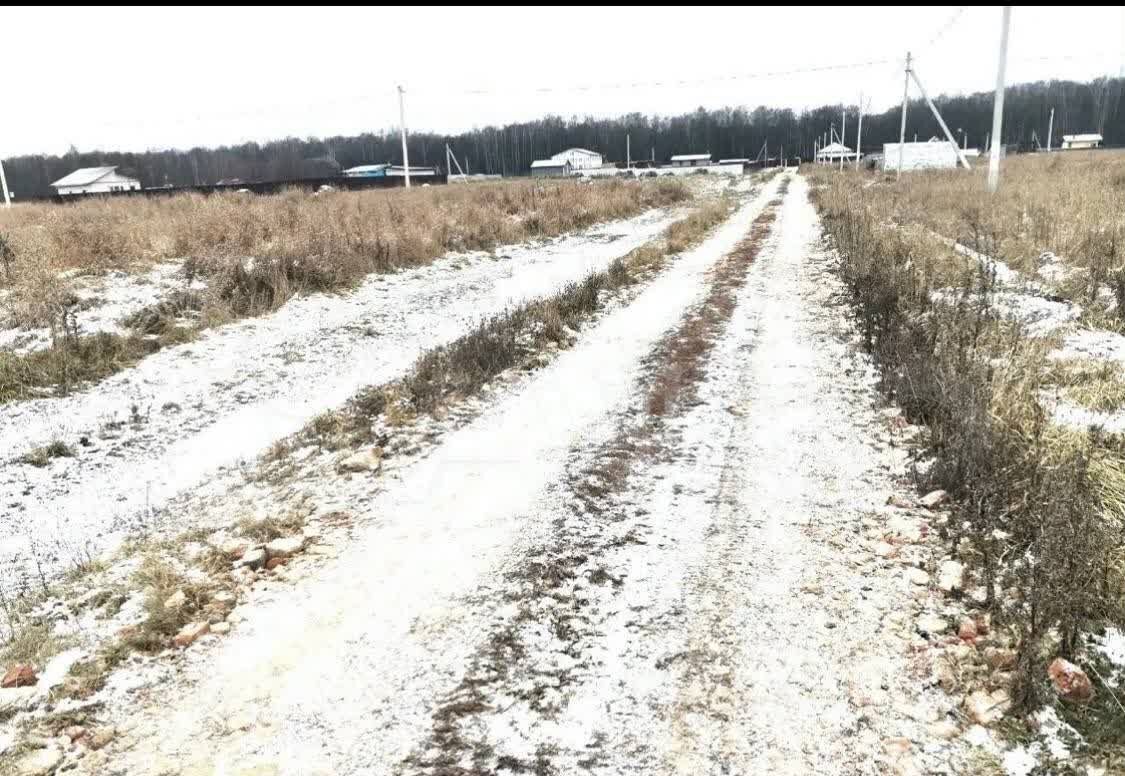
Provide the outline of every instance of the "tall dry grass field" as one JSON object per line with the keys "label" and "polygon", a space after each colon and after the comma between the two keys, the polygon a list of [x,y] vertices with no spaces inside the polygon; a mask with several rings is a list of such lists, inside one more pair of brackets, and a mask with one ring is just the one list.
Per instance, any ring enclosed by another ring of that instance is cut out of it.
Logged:
{"label": "tall dry grass field", "polygon": [[0,212],[0,230],[9,251],[0,284],[14,286],[33,268],[52,271],[127,269],[173,259],[191,259],[209,267],[229,259],[295,260],[313,266],[327,281],[424,263],[447,251],[481,249],[538,236],[549,236],[688,199],[688,188],[678,181],[608,181],[587,185],[572,181],[517,181],[466,186],[330,193],[316,197],[297,190],[273,196],[225,194],[89,200],[68,205],[28,204]]}
{"label": "tall dry grass field", "polygon": [[[228,194],[89,200],[67,205],[27,204],[0,212],[0,326],[51,329],[53,347],[23,356],[0,352],[0,402],[23,396],[31,389],[69,386],[104,377],[163,346],[190,339],[197,330],[273,310],[298,293],[345,289],[368,275],[425,264],[450,251],[471,251],[558,234],[689,200],[690,185],[680,180],[634,181],[607,180],[590,183],[575,181],[513,181],[462,186],[355,192],[331,192],[315,196],[296,190],[273,196]],[[111,269],[135,271],[169,260],[182,261],[188,277],[205,281],[205,291],[180,292],[122,321],[132,334],[81,336],[81,308],[71,286],[73,273],[97,273]]]}
{"label": "tall dry grass field", "polygon": [[1125,260],[1125,152],[1097,151],[1012,156],[1002,161],[1002,181],[998,194],[990,197],[984,185],[987,164],[979,163],[969,175],[959,170],[909,173],[896,180],[891,176],[863,174],[865,198],[899,224],[923,224],[945,236],[985,250],[1022,271],[1033,273],[1041,251],[1052,251],[1076,266],[1096,268]]}

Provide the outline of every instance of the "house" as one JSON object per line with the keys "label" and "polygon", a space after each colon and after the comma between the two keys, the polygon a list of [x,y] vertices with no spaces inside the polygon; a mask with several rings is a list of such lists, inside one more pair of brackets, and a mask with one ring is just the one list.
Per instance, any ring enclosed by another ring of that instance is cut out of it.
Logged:
{"label": "house", "polygon": [[1099,148],[1103,140],[1102,134],[1089,133],[1087,134],[1063,135],[1061,150],[1077,150]]}
{"label": "house", "polygon": [[79,169],[60,179],[51,184],[55,188],[58,195],[63,196],[83,194],[94,194],[141,190],[140,180],[116,173],[116,166],[105,166]]}
{"label": "house", "polygon": [[834,142],[818,150],[816,156],[816,161],[822,163],[839,163],[842,159],[845,161],[856,159],[856,152],[849,147],[838,142]]}
{"label": "house", "polygon": [[549,160],[561,163],[568,162],[571,166],[572,170],[577,170],[603,167],[603,156],[596,152],[580,148],[571,148],[553,155]]}
{"label": "house", "polygon": [[571,175],[574,168],[568,159],[560,161],[553,158],[551,159],[533,161],[531,165],[531,173],[533,177],[565,177]]}
{"label": "house", "polygon": [[711,163],[711,156],[709,152],[704,154],[693,154],[673,155],[670,159],[670,166],[675,167],[690,167],[709,166]]}

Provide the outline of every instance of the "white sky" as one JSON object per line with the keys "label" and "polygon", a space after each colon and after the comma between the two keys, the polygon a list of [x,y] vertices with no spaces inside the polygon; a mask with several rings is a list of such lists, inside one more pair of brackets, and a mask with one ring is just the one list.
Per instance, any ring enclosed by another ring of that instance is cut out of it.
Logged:
{"label": "white sky", "polygon": [[[669,114],[728,105],[801,107],[856,101],[861,90],[873,97],[873,111],[901,101],[902,73],[894,62],[861,68],[761,77],[764,73],[901,58],[908,47],[916,52],[919,74],[931,95],[991,89],[995,79],[1000,6],[962,8],[952,6],[773,8],[738,7],[547,9],[494,8],[325,8],[4,8],[0,13],[0,48],[6,61],[0,110],[0,155],[62,151],[72,144],[83,150],[139,150],[381,130],[398,126],[395,83],[406,86],[408,127],[446,132],[546,115],[617,115],[628,112]],[[1085,79],[1120,72],[1125,56],[1125,7],[1019,6],[1013,10],[1008,83],[1057,78]],[[397,31],[407,31],[409,43],[399,43]]]}

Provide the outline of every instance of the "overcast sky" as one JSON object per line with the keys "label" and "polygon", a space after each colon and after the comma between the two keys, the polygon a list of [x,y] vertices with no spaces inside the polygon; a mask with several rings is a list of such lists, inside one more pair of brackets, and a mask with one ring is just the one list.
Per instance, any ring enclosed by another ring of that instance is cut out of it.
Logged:
{"label": "overcast sky", "polygon": [[[901,59],[908,48],[916,52],[918,72],[931,95],[992,89],[996,69],[1001,7],[910,6],[906,7],[728,8],[646,8],[264,8],[5,8],[2,13],[0,48],[7,66],[2,77],[0,155],[63,151],[67,149],[139,150],[381,130],[399,125],[395,84],[405,85],[408,127],[448,132],[553,114],[614,115],[633,111],[667,114],[728,105],[804,107],[844,101],[855,104],[863,90],[879,111],[902,99]],[[1013,11],[1008,83],[1054,78],[1086,79],[1120,72],[1125,54],[1125,11],[1122,7],[1018,6]],[[799,73],[789,71],[882,60],[882,64]]]}

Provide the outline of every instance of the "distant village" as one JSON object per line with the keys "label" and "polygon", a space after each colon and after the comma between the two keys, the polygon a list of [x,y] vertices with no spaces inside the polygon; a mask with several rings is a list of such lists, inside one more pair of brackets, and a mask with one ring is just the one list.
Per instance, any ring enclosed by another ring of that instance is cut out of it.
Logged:
{"label": "distant village", "polygon": [[[206,193],[223,190],[244,193],[272,193],[288,186],[299,186],[319,191],[400,186],[406,183],[407,168],[401,165],[378,163],[349,167],[332,176],[281,181],[222,180],[208,185],[180,187],[144,187],[137,178],[120,173],[116,166],[81,168],[52,183],[58,199],[95,195],[156,194],[192,190]],[[530,164],[529,174],[536,178],[587,178],[611,176],[648,177],[709,173],[735,175],[767,167],[800,165],[801,157],[785,157],[783,148],[777,156],[771,156],[764,146],[757,158],[714,158],[708,151],[673,155],[665,162],[658,162],[653,155],[648,159],[628,159],[624,162],[607,162],[601,153],[583,148],[570,148]],[[881,151],[863,154],[835,139],[816,149],[812,162],[829,165],[862,165],[868,169],[897,170],[901,163],[903,170],[955,168],[963,160],[980,156],[980,149],[957,146],[947,140],[933,137],[926,141],[884,144]],[[443,174],[437,167],[409,166],[409,178],[421,184],[465,182],[500,178],[496,175]],[[1063,135],[1060,151],[1100,149],[1104,140],[1099,133]]]}

